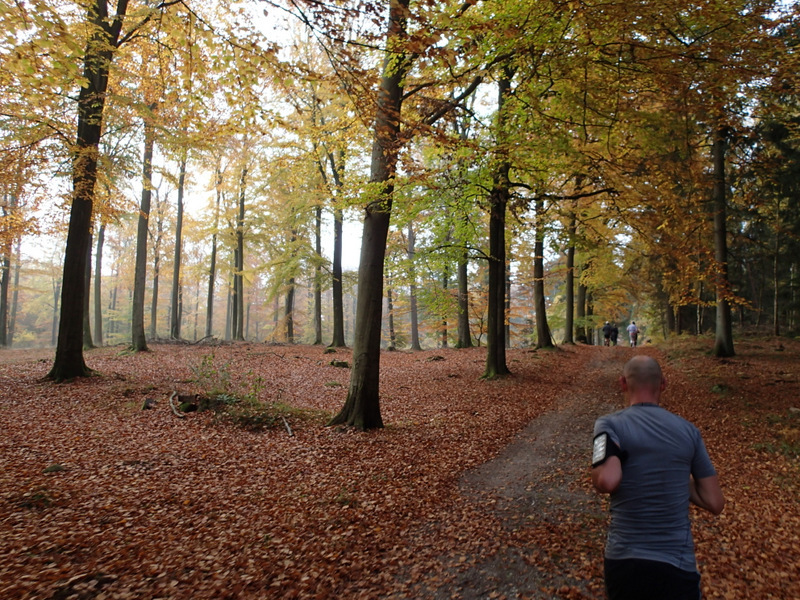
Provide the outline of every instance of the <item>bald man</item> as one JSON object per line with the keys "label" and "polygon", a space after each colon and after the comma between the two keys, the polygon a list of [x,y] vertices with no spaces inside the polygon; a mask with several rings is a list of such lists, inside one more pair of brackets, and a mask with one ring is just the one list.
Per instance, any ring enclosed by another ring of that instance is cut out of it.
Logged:
{"label": "bald man", "polygon": [[656,360],[640,355],[626,362],[620,382],[625,396],[626,409],[598,418],[595,423],[592,462],[592,482],[598,491],[610,494],[611,521],[606,544],[604,565],[606,589],[609,600],[698,600],[700,596],[700,577],[696,563],[689,516],[690,501],[715,515],[723,510],[724,498],[716,474],[699,431],[694,425],[660,406],[660,397],[667,383]]}

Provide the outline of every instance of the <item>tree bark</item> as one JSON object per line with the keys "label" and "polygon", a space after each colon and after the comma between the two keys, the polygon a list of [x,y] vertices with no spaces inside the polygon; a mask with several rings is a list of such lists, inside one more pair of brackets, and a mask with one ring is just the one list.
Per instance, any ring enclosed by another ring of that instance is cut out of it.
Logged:
{"label": "tree bark", "polygon": [[244,302],[243,283],[244,261],[244,229],[245,207],[245,194],[247,167],[243,167],[241,174],[235,237],[236,241],[236,250],[234,254],[234,287],[233,291],[232,318],[233,340],[244,341]]}
{"label": "tree bark", "polygon": [[14,339],[16,327],[16,319],[19,302],[19,286],[21,263],[21,240],[18,236],[16,243],[14,269],[14,278],[11,305],[10,303],[11,311],[8,327],[7,340],[8,347],[12,347]]}
{"label": "tree bark", "polygon": [[727,199],[725,175],[725,130],[719,126],[714,132],[712,149],[713,171],[713,212],[715,261],[717,270],[715,285],[716,289],[716,328],[715,343],[713,352],[716,357],[729,357],[735,355],[732,332],[732,326],[730,305],[728,299],[730,288],[728,279],[727,232]]}
{"label": "tree bark", "polygon": [[[334,221],[334,239],[332,273],[333,332],[331,347],[346,347],[344,328],[344,314],[342,270],[343,228],[343,211],[335,202],[333,211]],[[332,153],[327,154],[333,175],[334,183],[338,192],[343,188],[342,173],[344,166],[344,152],[342,151],[336,160]],[[337,193],[337,198],[342,194]]]}
{"label": "tree bark", "polygon": [[[507,205],[510,197],[510,183],[509,179],[510,165],[508,160],[504,155],[504,150],[500,150],[493,178],[493,185],[490,195],[489,253],[489,281],[487,327],[487,356],[483,378],[492,378],[505,375],[509,373],[506,361],[505,334],[505,277],[506,269],[505,226]],[[511,91],[511,78],[513,73],[508,69],[504,69],[503,74],[498,82],[498,116],[497,129],[498,141],[505,137],[504,131],[506,119],[504,113],[507,98]]]}
{"label": "tree bark", "polygon": [[415,234],[412,223],[409,223],[407,230],[408,237],[407,242],[407,257],[409,261],[409,275],[410,283],[409,287],[410,315],[411,350],[416,351],[421,351],[419,335],[418,308],[415,277],[416,279],[416,274],[414,262],[415,258]]}
{"label": "tree bark", "polygon": [[294,304],[296,287],[295,284],[295,280],[293,277],[288,280],[288,288],[286,292],[285,305],[285,310],[284,314],[286,331],[286,341],[291,344],[295,343],[294,322]]}
{"label": "tree bark", "polygon": [[389,337],[388,351],[396,351],[396,336],[394,322],[394,316],[393,293],[391,285],[391,278],[387,290],[387,313]]}
{"label": "tree bark", "polygon": [[538,197],[535,202],[535,217],[536,221],[535,230],[534,255],[534,301],[536,316],[537,340],[536,348],[553,348],[554,346],[547,319],[544,286],[544,240],[545,236],[544,217],[544,200]]}
{"label": "tree bark", "polygon": [[389,20],[387,30],[387,51],[376,105],[370,181],[375,194],[365,209],[358,279],[358,290],[351,376],[347,399],[339,413],[330,421],[330,425],[345,424],[363,430],[384,427],[380,412],[379,389],[381,326],[383,295],[383,271],[397,162],[400,146],[400,119],[404,78],[411,64],[402,47],[406,31],[409,0],[390,0]]}
{"label": "tree bark", "polygon": [[91,282],[91,267],[92,245],[92,236],[90,233],[89,242],[87,246],[87,256],[85,266],[85,289],[84,300],[83,323],[84,349],[90,349],[95,347],[92,337],[90,322],[90,304]]}
{"label": "tree bark", "polygon": [[457,272],[458,298],[458,319],[457,323],[458,335],[457,348],[469,348],[473,347],[470,329],[469,312],[469,294],[468,263],[468,251],[464,248],[459,257]]}
{"label": "tree bark", "polygon": [[316,262],[314,270],[313,293],[313,316],[314,336],[313,345],[320,345],[323,343],[322,330],[322,244],[321,236],[322,222],[322,206],[318,205],[315,209],[315,248]]}
{"label": "tree bark", "polygon": [[213,313],[216,270],[217,240],[217,233],[219,226],[219,215],[220,211],[222,175],[220,166],[218,163],[216,175],[216,202],[214,218],[214,227],[212,235],[212,242],[210,258],[209,275],[207,298],[205,337],[211,337],[213,328]]}
{"label": "tree bark", "polygon": [[95,262],[94,309],[95,333],[96,345],[103,346],[102,306],[102,289],[101,285],[102,279],[102,259],[106,226],[105,222],[101,222],[98,232],[97,239]]}
{"label": "tree bark", "polygon": [[84,57],[83,73],[84,83],[79,90],[77,135],[72,166],[73,192],[64,262],[61,310],[55,359],[47,377],[57,382],[90,374],[83,355],[83,320],[85,263],[93,209],[94,192],[97,176],[99,146],[110,66],[118,43],[124,17],[127,10],[128,0],[118,0],[116,14],[109,18],[106,0],[94,0],[87,9],[87,21],[92,26]]}
{"label": "tree bark", "polygon": [[185,152],[181,157],[179,172],[177,196],[177,209],[175,239],[173,258],[173,268],[171,302],[170,338],[176,340],[181,339],[182,301],[181,273],[182,251],[182,236],[184,205],[184,194],[187,158]]}
{"label": "tree bark", "polygon": [[570,219],[568,229],[568,245],[566,254],[565,309],[565,332],[563,342],[565,344],[575,344],[574,334],[573,336],[574,326],[575,300],[575,279],[574,275],[575,263],[575,240],[577,229],[577,217],[574,208],[570,214]]}
{"label": "tree bark", "polygon": [[148,115],[144,120],[144,143],[142,177],[142,189],[141,202],[138,219],[136,252],[132,310],[132,335],[131,348],[135,351],[148,351],[144,325],[144,305],[146,286],[146,268],[148,237],[148,225],[152,194],[152,161],[155,136],[152,120]]}

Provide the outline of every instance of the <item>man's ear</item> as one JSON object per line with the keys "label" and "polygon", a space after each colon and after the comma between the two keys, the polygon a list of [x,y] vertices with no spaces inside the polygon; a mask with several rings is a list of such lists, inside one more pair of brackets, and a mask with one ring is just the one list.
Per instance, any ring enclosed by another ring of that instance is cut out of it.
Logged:
{"label": "man's ear", "polygon": [[660,390],[662,393],[665,389],[667,385],[667,381],[665,377],[662,377],[661,380],[660,386]]}
{"label": "man's ear", "polygon": [[627,392],[628,390],[628,386],[626,378],[624,376],[620,376],[619,381],[621,387],[623,392]]}

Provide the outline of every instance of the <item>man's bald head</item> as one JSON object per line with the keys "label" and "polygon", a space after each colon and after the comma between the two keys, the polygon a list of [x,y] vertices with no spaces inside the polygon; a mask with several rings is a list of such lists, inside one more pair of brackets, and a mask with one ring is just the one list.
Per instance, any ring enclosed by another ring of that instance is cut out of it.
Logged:
{"label": "man's bald head", "polygon": [[623,369],[623,376],[629,392],[648,392],[653,393],[661,390],[664,379],[660,366],[656,360],[648,356],[638,355],[629,360],[625,365]]}

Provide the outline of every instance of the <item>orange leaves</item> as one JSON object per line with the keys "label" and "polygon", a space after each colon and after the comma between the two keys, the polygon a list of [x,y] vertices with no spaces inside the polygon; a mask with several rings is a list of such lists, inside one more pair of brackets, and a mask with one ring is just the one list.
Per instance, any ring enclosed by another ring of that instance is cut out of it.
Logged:
{"label": "orange leaves", "polygon": [[[207,349],[156,345],[150,353],[128,358],[109,348],[87,354],[91,368],[116,375],[56,386],[39,381],[49,364],[34,353],[2,353],[0,434],[0,597],[30,598],[96,592],[108,598],[417,598],[446,597],[603,599],[601,566],[607,506],[587,485],[586,445],[593,415],[605,411],[617,392],[599,389],[597,363],[612,371],[603,348],[580,347],[547,354],[511,350],[512,377],[498,382],[481,381],[484,350],[436,350],[445,360],[426,361],[427,353],[388,353],[382,357],[382,405],[387,428],[365,434],[323,427],[324,417],[289,417],[295,438],[281,428],[256,434],[222,424],[200,412],[175,420],[165,400],[177,381],[191,382],[191,365],[199,365]],[[800,528],[796,497],[797,461],[755,445],[793,426],[766,417],[785,414],[797,384],[781,383],[787,397],[763,393],[756,376],[741,380],[737,372],[769,372],[765,358],[748,356],[726,365],[692,356],[693,381],[683,378],[683,364],[668,364],[670,407],[699,423],[721,476],[729,504],[718,519],[693,515],[706,598],[795,598],[800,578],[796,533]],[[321,348],[299,347],[266,353],[263,346],[240,344],[216,349],[232,376],[245,379],[251,371],[263,379],[258,399],[331,413],[342,405],[347,388],[325,385],[342,376]],[[534,444],[521,463],[503,449],[522,438]],[[710,391],[712,379],[733,390],[724,400]],[[503,472],[475,469],[500,455]],[[157,398],[154,410],[138,410],[145,395]],[[42,472],[56,463],[65,470]]]}

